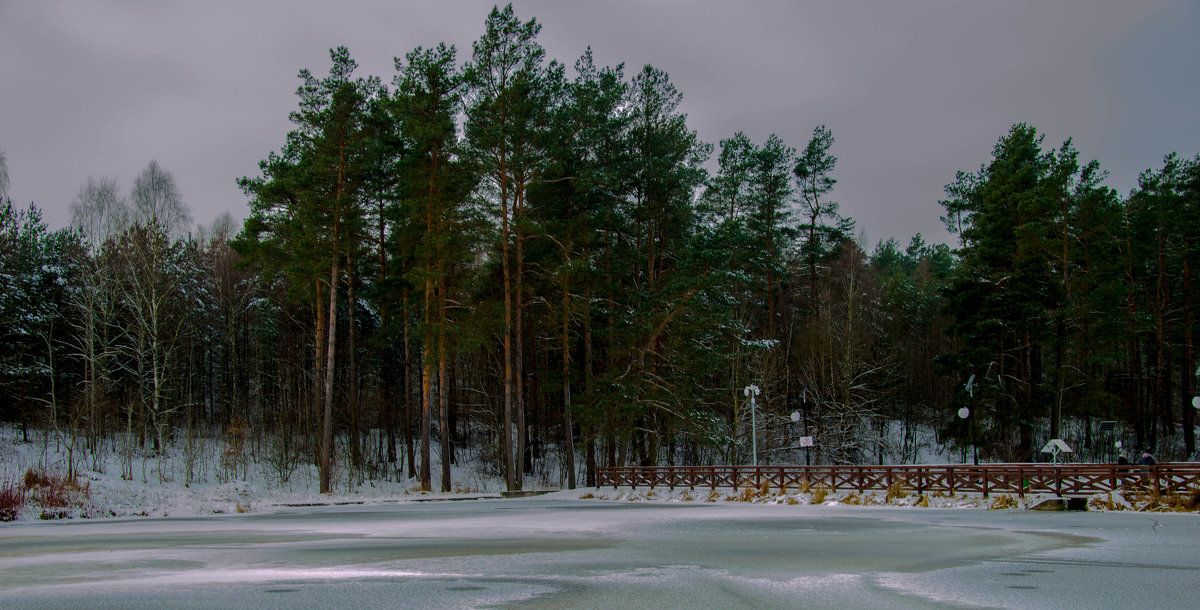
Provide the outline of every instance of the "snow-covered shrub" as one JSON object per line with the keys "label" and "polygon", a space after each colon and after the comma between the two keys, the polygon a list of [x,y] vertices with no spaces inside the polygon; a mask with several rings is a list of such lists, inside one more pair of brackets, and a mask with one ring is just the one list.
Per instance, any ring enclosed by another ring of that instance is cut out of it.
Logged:
{"label": "snow-covered shrub", "polygon": [[286,485],[301,462],[303,457],[303,450],[299,442],[280,430],[270,436],[270,444],[264,461],[274,475],[280,486]]}

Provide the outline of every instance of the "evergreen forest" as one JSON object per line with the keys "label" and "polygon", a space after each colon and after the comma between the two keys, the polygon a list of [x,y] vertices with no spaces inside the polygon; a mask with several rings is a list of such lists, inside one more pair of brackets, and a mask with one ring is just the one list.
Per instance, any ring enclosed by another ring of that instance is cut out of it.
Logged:
{"label": "evergreen forest", "polygon": [[[591,486],[597,466],[750,463],[878,464],[965,457],[974,446],[982,462],[1045,461],[1042,444],[1062,437],[1084,461],[1114,460],[1114,441],[1155,452],[1162,461],[1194,459],[1199,369],[1194,346],[1200,262],[1200,158],[1168,154],[1125,195],[1108,187],[1101,163],[1082,159],[1072,142],[1048,143],[1033,125],[1017,124],[999,136],[987,164],[959,171],[940,202],[953,243],[862,243],[837,204],[837,147],[832,130],[817,124],[808,143],[733,134],[715,145],[701,141],[680,110],[682,94],[659,67],[597,66],[589,49],[569,64],[546,58],[536,20],[520,20],[510,6],[493,10],[468,54],[445,44],[398,56],[391,78],[361,75],[347,47],[332,49],[326,67],[300,70],[291,131],[238,181],[251,211],[240,227],[228,217],[196,230],[171,171],[151,160],[128,189],[109,179],[90,179],[77,191],[70,228],[50,230],[36,206],[0,205],[0,419],[26,437],[41,430],[70,450],[72,471],[115,453],[129,478],[207,441],[247,448],[284,480],[301,467],[315,467],[326,493],[337,480],[410,479],[422,489],[453,490],[452,464],[472,463],[514,491],[532,479]],[[0,155],[0,200],[9,181]]]}

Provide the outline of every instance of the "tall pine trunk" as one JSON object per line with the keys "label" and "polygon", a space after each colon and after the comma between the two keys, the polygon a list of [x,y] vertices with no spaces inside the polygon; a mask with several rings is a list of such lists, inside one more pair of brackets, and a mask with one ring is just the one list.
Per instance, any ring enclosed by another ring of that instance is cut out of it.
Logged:
{"label": "tall pine trunk", "polygon": [[404,393],[404,436],[406,449],[407,477],[411,479],[417,477],[412,422],[413,418],[412,409],[412,382],[413,376],[409,316],[409,291],[405,287],[403,298],[403,307],[404,377],[403,387]]}
{"label": "tall pine trunk", "polygon": [[316,324],[313,361],[314,373],[313,378],[311,418],[307,418],[308,424],[305,428],[305,434],[313,451],[316,464],[320,469],[320,432],[319,428],[322,418],[323,400],[325,385],[326,361],[328,350],[328,340],[329,336],[328,327],[328,297],[320,278],[314,278],[316,299],[314,307],[316,318]]}
{"label": "tall pine trunk", "polygon": [[[513,449],[513,417],[514,405],[513,320],[514,315],[513,298],[513,280],[511,267],[509,242],[511,238],[511,233],[506,184],[502,182],[501,194],[502,210],[501,216],[502,268],[505,318],[503,341],[504,376],[503,385],[503,413],[501,425],[502,441],[505,463],[506,489],[511,491],[520,489]],[[500,169],[503,176],[504,167]]]}
{"label": "tall pine trunk", "polygon": [[439,274],[438,306],[438,343],[439,381],[438,385],[439,393],[439,422],[441,466],[441,491],[448,492],[452,491],[451,480],[451,453],[449,431],[449,387],[447,369],[446,329],[446,278]]}
{"label": "tall pine trunk", "polygon": [[427,267],[425,287],[424,337],[422,355],[422,379],[421,420],[420,424],[421,448],[420,483],[422,491],[431,491],[431,469],[430,460],[431,456],[430,447],[431,403],[433,399],[433,384],[434,344],[432,309],[434,305],[433,280]]}
{"label": "tall pine trunk", "polygon": [[332,259],[329,287],[328,334],[325,370],[325,379],[319,472],[320,482],[320,492],[326,494],[331,493],[331,465],[333,438],[332,413],[334,397],[337,314],[337,288],[340,271],[339,266],[340,259],[334,247],[335,253]]}
{"label": "tall pine trunk", "polygon": [[[593,350],[590,284],[585,284],[584,292],[585,308],[583,316],[584,324],[584,392],[589,400],[594,400],[593,385]],[[590,487],[596,486],[596,428],[593,415],[585,425],[584,429],[586,484]],[[590,260],[590,248],[585,253],[585,260]]]}
{"label": "tall pine trunk", "polygon": [[362,467],[362,447],[360,435],[360,404],[356,313],[356,293],[355,289],[356,279],[354,269],[353,256],[347,256],[348,329],[348,357],[350,384],[349,390],[350,412],[350,456],[352,465],[357,469]]}
{"label": "tall pine trunk", "polygon": [[566,458],[567,478],[568,489],[575,489],[576,483],[573,425],[571,412],[572,402],[570,379],[569,354],[570,339],[569,333],[570,293],[569,270],[564,270],[563,289],[562,346],[563,406],[564,450]]}
{"label": "tall pine trunk", "polygon": [[[515,242],[515,298],[514,307],[515,311],[514,384],[514,402],[517,432],[516,465],[515,485],[517,490],[522,489],[526,464],[531,465],[527,445],[527,435],[525,411],[524,362],[524,335],[523,236],[519,226],[514,230]],[[523,194],[518,192],[514,209],[514,217],[519,223],[523,206],[522,200]]]}
{"label": "tall pine trunk", "polygon": [[1183,261],[1183,293],[1185,317],[1184,322],[1184,350],[1181,375],[1182,391],[1182,423],[1185,445],[1185,454],[1189,460],[1195,455],[1196,449],[1195,424],[1195,409],[1192,404],[1196,388],[1194,345],[1194,303],[1191,288],[1192,280],[1190,262],[1186,256],[1189,249],[1189,239],[1185,236],[1184,247],[1185,257]]}

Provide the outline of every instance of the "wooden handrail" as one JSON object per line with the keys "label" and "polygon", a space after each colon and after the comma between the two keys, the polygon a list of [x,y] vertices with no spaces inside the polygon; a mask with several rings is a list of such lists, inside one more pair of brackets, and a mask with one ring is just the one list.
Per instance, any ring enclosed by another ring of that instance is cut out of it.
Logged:
{"label": "wooden handrail", "polygon": [[1174,494],[1200,491],[1200,463],[1184,463],[1165,463],[1152,466],[1101,464],[1044,464],[1036,463],[884,465],[764,466],[730,465],[701,466],[603,467],[597,469],[597,487],[639,487],[736,488],[745,486],[777,488],[781,491],[800,487],[822,488],[832,491],[884,491],[896,484],[920,492],[977,492],[987,497],[992,493],[1015,493],[1022,497],[1027,493],[1051,493],[1061,496],[1084,496],[1126,489],[1152,490],[1161,494]]}

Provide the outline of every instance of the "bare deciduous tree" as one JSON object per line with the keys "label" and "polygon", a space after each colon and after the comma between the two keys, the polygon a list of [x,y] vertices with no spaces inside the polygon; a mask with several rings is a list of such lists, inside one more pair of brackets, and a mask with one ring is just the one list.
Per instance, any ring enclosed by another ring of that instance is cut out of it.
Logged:
{"label": "bare deciduous tree", "polygon": [[182,342],[186,326],[188,296],[181,289],[189,275],[189,264],[182,241],[172,241],[172,234],[182,230],[189,221],[190,215],[180,196],[172,174],[153,161],[135,178],[131,198],[131,224],[121,236],[119,248],[122,269],[120,287],[131,319],[125,330],[130,340],[124,345],[134,352],[127,361],[141,389],[140,396],[150,420],[155,429],[159,460],[159,478],[163,477],[161,458],[170,418],[180,407],[166,400],[166,390],[173,359]]}
{"label": "bare deciduous tree", "polygon": [[84,248],[75,253],[78,274],[73,289],[68,291],[68,303],[79,313],[68,317],[74,330],[72,344],[73,355],[83,363],[84,400],[72,413],[72,436],[77,433],[78,424],[85,422],[88,447],[94,460],[99,459],[102,412],[110,382],[109,373],[114,366],[112,323],[116,316],[117,300],[116,286],[102,252],[104,242],[117,233],[126,221],[128,209],[117,182],[109,178],[89,178],[71,203],[72,225],[81,235]]}
{"label": "bare deciduous tree", "polygon": [[71,204],[70,209],[72,217],[71,225],[81,233],[94,252],[99,250],[105,239],[118,232],[126,224],[129,214],[128,205],[120,193],[120,188],[116,180],[109,178],[98,178],[89,177],[85,185],[81,187]]}
{"label": "bare deciduous tree", "polygon": [[6,155],[2,149],[0,149],[0,200],[3,200],[7,195],[10,184],[9,172],[8,171]]}
{"label": "bare deciduous tree", "polygon": [[130,200],[132,216],[131,220],[147,227],[158,226],[169,236],[177,236],[179,232],[186,230],[191,221],[188,209],[179,192],[173,173],[161,167],[156,160],[151,160],[145,169],[135,178]]}

